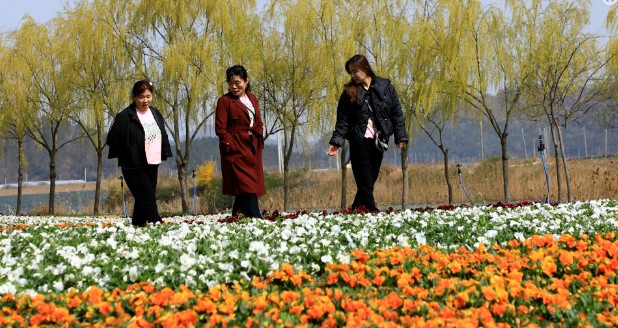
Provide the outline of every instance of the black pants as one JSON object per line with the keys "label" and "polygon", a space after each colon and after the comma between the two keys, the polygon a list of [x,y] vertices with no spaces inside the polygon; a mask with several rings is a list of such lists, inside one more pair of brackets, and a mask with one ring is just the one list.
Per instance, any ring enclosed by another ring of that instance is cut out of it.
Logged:
{"label": "black pants", "polygon": [[121,169],[127,185],[133,196],[135,201],[132,219],[132,224],[138,226],[142,226],[149,222],[160,222],[162,221],[159,215],[156,200],[155,192],[157,183],[158,165],[146,165],[145,167],[134,169]]}
{"label": "black pants", "polygon": [[373,193],[374,191],[374,185],[378,177],[383,157],[383,152],[377,149],[375,145],[375,139],[364,138],[362,143],[350,142],[350,157],[352,169],[357,188],[357,192],[352,207],[354,209],[363,206],[372,211],[378,211],[378,208],[376,207]]}
{"label": "black pants", "polygon": [[244,193],[236,196],[234,202],[232,210],[232,215],[237,215],[240,213],[247,217],[262,218],[258,205],[258,196],[254,193]]}

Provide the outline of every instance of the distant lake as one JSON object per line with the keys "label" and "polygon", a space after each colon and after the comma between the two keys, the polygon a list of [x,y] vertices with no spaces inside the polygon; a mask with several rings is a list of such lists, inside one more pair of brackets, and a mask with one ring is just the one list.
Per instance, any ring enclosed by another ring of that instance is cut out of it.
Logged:
{"label": "distant lake", "polygon": [[[88,212],[88,207],[91,207],[94,197],[95,191],[76,191],[72,192],[56,192],[56,208],[70,208],[72,213]],[[33,209],[48,208],[49,193],[42,194],[22,195],[22,213],[27,214]],[[17,198],[16,194],[11,196],[0,196],[0,212],[7,215],[14,214],[17,204]]]}

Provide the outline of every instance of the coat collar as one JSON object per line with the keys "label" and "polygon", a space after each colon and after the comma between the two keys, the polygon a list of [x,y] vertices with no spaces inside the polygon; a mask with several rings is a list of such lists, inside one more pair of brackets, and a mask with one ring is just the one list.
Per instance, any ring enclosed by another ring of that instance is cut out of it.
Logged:
{"label": "coat collar", "polygon": [[[372,97],[377,97],[375,98],[381,101],[385,100],[386,91],[388,83],[387,84],[388,80],[377,76],[375,76],[374,78],[373,76],[369,89],[365,91],[372,94]],[[360,94],[360,89],[364,87],[360,83],[357,87],[359,88],[359,92]]]}
{"label": "coat collar", "polygon": [[[129,118],[138,122],[139,122],[139,119],[137,115],[137,111],[135,106],[136,105],[132,104],[127,107],[127,114]],[[150,110],[158,124],[161,126],[160,122],[159,121],[158,111],[156,107],[150,106]]]}
{"label": "coat collar", "polygon": [[[233,99],[238,99],[240,98],[236,96],[231,93],[232,92],[227,92],[225,95]],[[253,94],[251,92],[247,91],[246,90],[245,95],[252,101],[253,101],[252,98]]]}
{"label": "coat collar", "polygon": [[388,84],[386,79],[375,76],[372,82],[370,90],[373,89],[373,94],[376,95],[379,100],[383,101],[385,98],[387,86]]}

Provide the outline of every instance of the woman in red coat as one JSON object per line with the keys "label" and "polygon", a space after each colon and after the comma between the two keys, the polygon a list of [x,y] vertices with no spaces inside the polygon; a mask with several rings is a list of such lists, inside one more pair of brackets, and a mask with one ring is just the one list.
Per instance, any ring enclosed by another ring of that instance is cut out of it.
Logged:
{"label": "woman in red coat", "polygon": [[219,138],[219,146],[221,158],[221,168],[223,181],[222,185],[223,193],[235,196],[234,204],[232,210],[233,215],[241,213],[247,217],[253,217],[262,218],[258,205],[258,197],[265,194],[265,189],[262,159],[263,139],[263,124],[260,113],[257,98],[250,91],[248,75],[246,69],[239,64],[226,69],[226,78],[229,92],[218,99],[216,110],[215,127],[216,133]]}

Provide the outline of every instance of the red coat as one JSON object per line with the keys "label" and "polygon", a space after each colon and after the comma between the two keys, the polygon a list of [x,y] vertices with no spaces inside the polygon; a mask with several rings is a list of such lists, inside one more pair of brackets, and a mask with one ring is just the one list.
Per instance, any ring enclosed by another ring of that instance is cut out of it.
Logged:
{"label": "red coat", "polygon": [[[263,126],[257,98],[252,93],[246,92],[255,110],[255,118],[253,127],[249,129],[250,117],[247,109],[238,98],[229,93],[220,97],[217,102],[215,118],[215,131],[219,139],[219,146],[221,158],[222,184],[223,193],[235,196],[242,193],[254,193],[260,196],[265,194],[265,190],[262,157],[263,143]],[[251,145],[253,143],[254,154]]]}

